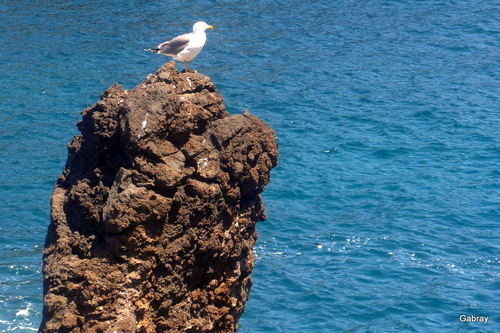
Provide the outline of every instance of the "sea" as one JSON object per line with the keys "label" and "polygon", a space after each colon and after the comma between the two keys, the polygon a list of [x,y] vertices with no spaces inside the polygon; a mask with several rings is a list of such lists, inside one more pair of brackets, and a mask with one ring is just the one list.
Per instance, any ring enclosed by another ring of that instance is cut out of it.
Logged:
{"label": "sea", "polygon": [[37,332],[43,308],[42,250],[50,218],[50,196],[67,159],[67,144],[76,133],[81,111],[99,100],[101,92],[116,82],[131,90],[170,58],[143,51],[190,30],[194,22],[202,20],[213,26],[202,53],[192,61],[192,68],[213,79],[230,114],[242,114],[244,109],[266,121],[275,131],[280,153],[279,164],[272,172],[272,180],[263,194],[268,220],[258,223],[259,238],[255,246],[256,262],[252,290],[239,324],[239,333],[418,332],[500,332],[500,2],[496,0],[220,0],[169,1],[165,0],[41,0],[27,1],[1,0],[0,13],[0,332]]}

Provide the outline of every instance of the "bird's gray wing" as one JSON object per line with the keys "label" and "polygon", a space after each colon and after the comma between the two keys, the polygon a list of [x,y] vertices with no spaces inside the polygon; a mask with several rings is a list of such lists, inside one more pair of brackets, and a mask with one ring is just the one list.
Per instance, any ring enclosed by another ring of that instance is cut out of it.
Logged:
{"label": "bird's gray wing", "polygon": [[159,49],[158,53],[168,55],[175,55],[182,51],[187,45],[189,43],[191,34],[183,34],[185,35],[178,36],[171,40],[158,45],[158,49]]}

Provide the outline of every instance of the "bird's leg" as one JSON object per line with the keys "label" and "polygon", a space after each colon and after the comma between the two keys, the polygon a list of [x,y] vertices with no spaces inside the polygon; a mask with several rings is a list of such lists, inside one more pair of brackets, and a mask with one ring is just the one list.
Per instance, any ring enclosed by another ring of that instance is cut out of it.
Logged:
{"label": "bird's leg", "polygon": [[190,65],[190,61],[188,61],[188,71],[193,73],[197,73],[197,71],[195,70],[191,70]]}
{"label": "bird's leg", "polygon": [[186,69],[186,65],[187,61],[183,61],[184,65],[184,71],[189,71]]}

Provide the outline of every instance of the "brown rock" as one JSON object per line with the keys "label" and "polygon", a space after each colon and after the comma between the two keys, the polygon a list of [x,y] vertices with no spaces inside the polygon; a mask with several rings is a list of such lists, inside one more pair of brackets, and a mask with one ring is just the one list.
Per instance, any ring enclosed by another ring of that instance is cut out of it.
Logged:
{"label": "brown rock", "polygon": [[270,171],[277,163],[277,147],[273,131],[262,121],[250,114],[228,117],[220,95],[208,77],[194,73],[178,73],[171,61],[129,92],[115,84],[103,93],[100,101],[82,112],[83,118],[77,125],[81,132],[68,146],[68,161],[56,184],[52,198],[51,223],[48,231],[44,253],[44,314],[40,332],[234,332],[248,296],[254,260],[252,251],[257,235],[254,224],[265,216],[260,194],[270,179]]}

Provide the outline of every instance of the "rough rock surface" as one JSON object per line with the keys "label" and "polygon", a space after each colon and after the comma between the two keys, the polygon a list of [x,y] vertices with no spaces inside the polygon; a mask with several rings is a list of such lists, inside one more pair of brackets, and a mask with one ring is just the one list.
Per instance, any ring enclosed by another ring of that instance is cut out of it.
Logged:
{"label": "rough rock surface", "polygon": [[177,73],[174,62],[169,62],[135,88],[128,91],[115,84],[104,92],[100,101],[82,112],[83,118],[77,125],[82,134],[75,136],[70,145],[67,163],[55,186],[51,203],[51,220],[44,251],[44,309],[40,332],[234,332],[248,296],[254,260],[252,249],[257,237],[255,223],[265,218],[260,194],[270,179],[270,171],[277,163],[277,146],[274,133],[266,124],[254,116],[244,115],[229,116],[215,87],[208,77],[193,73]]}

